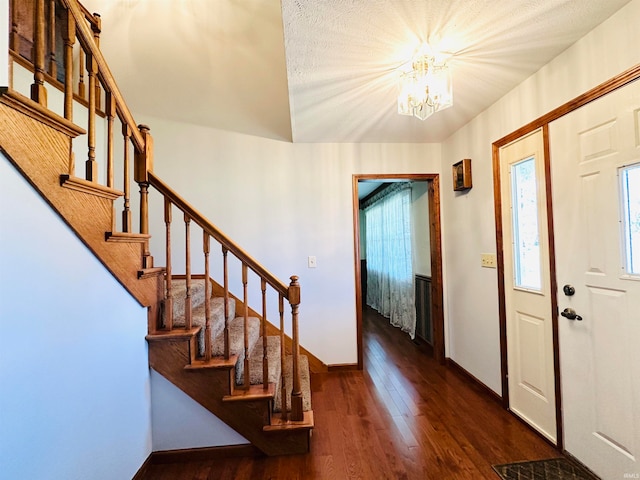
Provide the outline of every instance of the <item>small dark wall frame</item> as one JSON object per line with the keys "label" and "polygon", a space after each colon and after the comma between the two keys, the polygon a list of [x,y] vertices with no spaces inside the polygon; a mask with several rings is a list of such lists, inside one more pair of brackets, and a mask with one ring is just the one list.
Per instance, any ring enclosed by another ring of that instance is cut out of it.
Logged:
{"label": "small dark wall frame", "polygon": [[464,191],[472,188],[471,159],[464,159],[452,165],[453,183],[453,187],[454,191]]}

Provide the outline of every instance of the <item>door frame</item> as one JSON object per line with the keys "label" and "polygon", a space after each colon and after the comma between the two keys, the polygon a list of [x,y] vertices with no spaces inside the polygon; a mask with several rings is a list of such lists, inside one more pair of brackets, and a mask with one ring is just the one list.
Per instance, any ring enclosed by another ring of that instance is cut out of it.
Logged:
{"label": "door frame", "polygon": [[424,181],[429,182],[428,194],[429,204],[429,219],[432,287],[431,286],[432,300],[433,348],[434,357],[439,364],[445,364],[443,295],[442,262],[441,219],[440,210],[440,174],[353,174],[352,179],[355,274],[357,334],[357,347],[358,369],[363,370],[363,333],[362,329],[363,313],[363,306],[361,276],[358,182],[362,180],[391,180]]}
{"label": "door frame", "polygon": [[[557,284],[555,264],[555,244],[553,230],[553,221],[549,143],[549,123],[640,78],[640,63],[582,94],[566,103],[494,142],[492,146],[494,189],[494,202],[497,254],[497,264],[501,366],[502,405],[505,409],[509,410],[509,401],[506,324],[505,289],[504,272],[502,209],[500,167],[500,148],[538,129],[543,129],[547,203],[547,214],[552,306],[554,363],[555,374],[557,449],[564,451],[562,412],[561,383],[559,364],[560,360],[558,330]],[[532,428],[542,439],[544,437]]]}

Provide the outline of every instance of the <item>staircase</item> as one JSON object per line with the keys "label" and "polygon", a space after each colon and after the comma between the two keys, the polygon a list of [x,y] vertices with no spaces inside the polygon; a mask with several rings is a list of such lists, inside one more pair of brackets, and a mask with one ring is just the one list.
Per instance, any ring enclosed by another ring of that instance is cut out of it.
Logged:
{"label": "staircase", "polygon": [[[23,94],[11,88],[0,92],[0,149],[138,302],[148,308],[149,365],[269,456],[307,452],[314,423],[309,382],[310,363],[317,368],[323,365],[298,344],[298,314],[301,288],[295,276],[285,285],[224,234],[153,172],[153,142],[149,127],[136,125],[99,49],[100,16],[89,13],[75,0],[11,0],[10,58],[15,68],[28,69],[34,77],[30,92]],[[150,246],[156,241],[164,242],[164,266],[155,266]],[[83,177],[77,176],[76,160],[78,145],[87,146]],[[221,256],[216,259],[218,280],[211,274],[211,241],[219,243]],[[165,223],[164,239],[151,238],[149,224]],[[80,107],[86,109],[86,129],[74,123],[73,114]],[[132,209],[131,178],[139,186],[139,211]],[[202,239],[202,251],[195,253],[190,230],[197,229]],[[102,130],[106,138],[106,150],[101,156],[95,135]],[[163,219],[150,216],[150,204],[163,206]],[[172,231],[173,216],[177,212],[182,222],[181,234]],[[115,170],[123,172],[122,189],[116,189]],[[232,285],[233,268],[239,268],[241,281]],[[259,312],[250,307],[250,298],[259,297]],[[257,282],[261,291],[250,297],[250,286]],[[49,105],[48,97],[61,97],[59,106]],[[136,216],[140,229],[134,233],[132,223]],[[272,324],[266,317],[277,316],[279,325]],[[115,153],[118,141],[121,149],[121,158]],[[101,169],[106,172],[104,181],[99,181]],[[291,336],[284,335],[287,321]],[[176,238],[183,242],[177,249]],[[55,43],[61,37],[63,45]]]}
{"label": "staircase", "polygon": [[[185,279],[172,281],[172,289],[179,300],[173,302],[174,330],[162,330],[147,336],[150,348],[150,365],[157,371],[236,430],[243,433],[250,442],[268,455],[308,452],[309,432],[313,425],[307,357],[300,355],[303,419],[299,422],[287,421],[287,412],[283,412],[283,405],[291,405],[292,375],[293,357],[285,354],[279,336],[261,336],[261,323],[259,318],[249,317],[248,322],[249,349],[244,349],[244,317],[235,317],[235,300],[227,300],[226,317],[224,297],[210,297],[210,336],[213,353],[210,361],[205,361],[206,329],[205,299],[207,294],[205,280],[196,280],[190,285],[192,308],[192,327],[187,330],[184,310],[187,287]],[[229,359],[224,358],[225,322],[229,324]],[[245,360],[246,350],[250,353],[246,359],[251,373],[246,377]],[[267,352],[266,383],[263,361]]]}

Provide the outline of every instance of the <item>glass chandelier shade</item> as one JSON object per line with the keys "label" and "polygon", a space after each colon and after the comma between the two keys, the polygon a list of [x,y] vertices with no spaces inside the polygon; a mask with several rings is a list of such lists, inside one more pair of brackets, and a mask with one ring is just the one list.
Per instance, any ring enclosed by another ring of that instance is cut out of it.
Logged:
{"label": "glass chandelier shade", "polygon": [[452,106],[453,102],[452,81],[449,67],[444,59],[439,59],[434,55],[422,51],[413,58],[411,71],[401,72],[399,78],[398,113],[404,115],[412,115],[420,119],[424,120],[434,113]]}

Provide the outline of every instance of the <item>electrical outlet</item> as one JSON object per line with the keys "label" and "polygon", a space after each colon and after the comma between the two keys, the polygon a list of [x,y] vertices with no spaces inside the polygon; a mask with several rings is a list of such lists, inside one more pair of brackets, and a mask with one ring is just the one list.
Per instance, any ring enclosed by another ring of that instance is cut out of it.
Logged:
{"label": "electrical outlet", "polygon": [[497,258],[495,254],[490,254],[485,253],[481,254],[481,266],[485,268],[497,268]]}
{"label": "electrical outlet", "polygon": [[316,256],[309,256],[308,259],[308,268],[316,268],[317,266]]}

